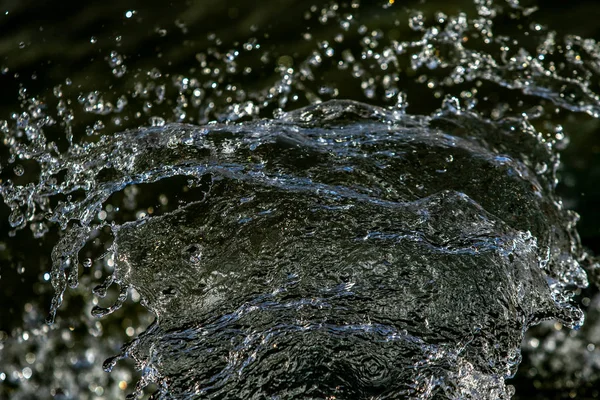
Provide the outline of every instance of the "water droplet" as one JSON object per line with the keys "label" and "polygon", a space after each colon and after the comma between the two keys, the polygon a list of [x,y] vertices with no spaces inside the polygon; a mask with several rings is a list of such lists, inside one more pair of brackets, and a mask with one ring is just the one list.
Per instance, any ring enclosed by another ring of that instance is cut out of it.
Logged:
{"label": "water droplet", "polygon": [[123,57],[117,52],[113,50],[114,51],[111,51],[108,59],[109,63],[110,66],[113,67],[120,66],[123,62]]}
{"label": "water droplet", "polygon": [[538,163],[535,168],[536,174],[540,175],[546,173],[548,170],[548,166],[547,164],[542,162],[543,163]]}
{"label": "water droplet", "polygon": [[418,11],[415,11],[410,15],[409,20],[409,26],[412,30],[417,31],[423,31],[424,29],[424,24],[425,18],[422,12]]}
{"label": "water droplet", "polygon": [[23,374],[24,379],[30,379],[33,373],[31,368],[29,367],[25,367],[22,371],[22,376]]}
{"label": "water droplet", "polygon": [[23,175],[25,171],[22,165],[21,164],[17,164],[13,169],[14,173],[18,176],[22,176]]}
{"label": "water droplet", "polygon": [[446,97],[445,97],[442,103],[442,110],[448,112],[455,114],[460,113],[461,109],[462,110],[460,106],[460,102],[458,98],[452,96],[448,96]]}
{"label": "water droplet", "polygon": [[151,126],[163,126],[165,125],[165,121],[163,118],[155,116],[152,116],[149,121]]}
{"label": "water droplet", "polygon": [[24,216],[18,209],[14,209],[9,216],[9,224],[14,228],[21,226],[24,222]]}

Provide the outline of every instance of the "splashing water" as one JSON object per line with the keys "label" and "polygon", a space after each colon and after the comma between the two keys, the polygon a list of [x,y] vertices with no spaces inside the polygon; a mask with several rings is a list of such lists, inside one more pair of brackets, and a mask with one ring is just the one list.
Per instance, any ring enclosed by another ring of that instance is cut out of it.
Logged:
{"label": "splashing water", "polygon": [[[358,2],[311,7],[305,17],[333,30],[302,34],[313,46],[304,58],[266,49],[255,36],[226,50],[215,33],[206,38],[212,45],[194,56],[200,67],[188,75],[165,74],[155,67],[134,77],[133,89],[113,96],[98,89],[69,98],[72,81],[52,88],[56,111],[47,109],[49,101],[20,88],[22,110],[0,125],[14,176],[2,182],[1,193],[10,210],[11,235],[28,226],[36,238],[45,238],[55,229],[60,233],[52,252],[49,279],[54,290],[49,322],[58,317],[68,287],[81,291],[79,260],[92,244],[101,255],[80,262],[87,271],[100,261],[106,268],[93,278],[108,274],[86,306],[92,316],[103,319],[121,311],[131,293],[155,318],[149,327],[128,332],[137,337],[103,365],[109,372],[122,359],[132,359],[142,374],[132,395],[142,395],[146,386],[155,385],[157,398],[511,398],[515,389],[504,381],[514,375],[521,359],[521,343],[528,328],[545,320],[557,320],[570,328],[580,328],[584,314],[572,302],[573,291],[589,285],[584,268],[595,271],[575,232],[576,215],[565,209],[555,193],[558,149],[565,144],[561,128],[548,118],[548,108],[599,116],[599,99],[592,77],[597,77],[600,52],[595,41],[567,35],[560,44],[555,33],[532,21],[527,42],[521,46],[514,38],[493,34],[494,20],[506,14],[522,22],[535,11],[513,2],[499,4],[477,0],[474,17],[411,11],[405,42],[385,34],[385,21],[372,30],[360,21]],[[416,84],[441,102],[428,113],[411,114],[401,77],[407,70],[417,76]],[[111,50],[104,59],[114,80],[128,79],[134,70],[123,51]],[[486,85],[517,91],[525,96],[514,106],[482,94]],[[262,65],[276,64],[275,79],[259,89],[244,82],[261,70]],[[342,100],[349,86],[359,85],[363,102]],[[341,77],[324,84],[321,77],[333,68]],[[36,337],[50,338],[53,328],[38,329]],[[29,379],[34,372],[26,366],[18,379]],[[85,320],[89,330],[101,335],[95,323]],[[63,333],[50,343],[73,340]],[[187,25],[179,20],[178,28],[187,33]],[[88,364],[99,365],[95,352]],[[244,52],[260,54],[244,60]],[[58,129],[65,139],[51,136]],[[112,305],[101,299],[113,296]]]}

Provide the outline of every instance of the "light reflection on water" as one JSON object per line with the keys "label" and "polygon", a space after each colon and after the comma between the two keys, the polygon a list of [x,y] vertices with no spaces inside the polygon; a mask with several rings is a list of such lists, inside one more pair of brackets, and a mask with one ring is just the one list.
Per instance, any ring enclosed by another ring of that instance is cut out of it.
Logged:
{"label": "light reflection on water", "polygon": [[[65,299],[56,324],[46,328],[39,322],[47,303],[39,300],[25,303],[26,319],[5,337],[7,394],[24,397],[38,389],[64,391],[67,398],[81,398],[90,379],[97,383],[85,390],[99,396],[131,389],[135,380],[125,366],[108,375],[100,371],[101,360],[116,353],[127,337],[143,335],[125,350],[143,370],[141,385],[156,381],[166,397],[204,390],[222,398],[258,396],[256,376],[266,376],[262,391],[287,396],[340,396],[409,395],[427,398],[437,391],[477,398],[509,396],[502,379],[515,372],[523,327],[550,316],[576,325],[579,313],[569,305],[569,290],[587,285],[578,263],[587,264],[573,229],[573,220],[554,195],[556,152],[568,144],[561,122],[580,112],[597,119],[598,46],[594,40],[560,35],[535,21],[535,10],[512,3],[480,1],[464,12],[435,12],[427,6],[407,14],[388,4],[378,10],[386,19],[369,14],[375,8],[354,3],[331,3],[323,7],[297,7],[304,25],[290,49],[279,47],[270,36],[279,29],[250,23],[236,40],[223,31],[204,35],[196,46],[186,42],[194,25],[177,18],[174,28],[154,27],[149,40],[182,36],[182,49],[193,48],[193,68],[165,64],[163,59],[181,60],[163,45],[150,56],[132,52],[127,35],[85,39],[85,52],[104,42],[88,69],[62,76],[59,84],[35,92],[39,71],[19,92],[20,107],[0,127],[7,150],[3,157],[2,194],[12,213],[5,218],[16,231],[25,228],[54,248],[38,261],[40,283],[52,263],[53,309]],[[482,305],[469,323],[471,306],[485,304],[468,296],[500,278],[494,275],[472,282],[458,275],[438,284],[445,263],[473,270],[492,264],[512,278],[500,284],[503,312]],[[596,376],[594,336],[584,326],[584,338],[568,345],[592,354],[582,381]],[[334,98],[353,98],[387,108],[337,102],[289,113],[292,109]],[[494,33],[501,17],[526,27],[510,36]],[[268,371],[284,359],[295,360],[296,375]],[[543,376],[550,349],[531,358]],[[37,270],[22,265],[14,269],[35,285]],[[132,23],[145,12],[138,7],[122,15]],[[103,68],[105,78],[84,82],[94,68]],[[540,336],[545,343],[567,341],[553,333]],[[107,282],[94,292],[108,299],[91,297],[91,288],[105,277]],[[213,325],[224,330],[200,341],[199,332],[211,332]],[[142,124],[155,129],[116,133]],[[137,301],[125,300],[135,287]],[[37,293],[48,293],[47,287],[37,284]],[[20,68],[15,65],[2,73],[9,75]],[[443,338],[431,338],[432,326]],[[238,319],[218,319],[233,312]],[[22,51],[38,44],[23,42]],[[205,126],[177,127],[181,122]],[[182,348],[172,340],[191,342]],[[266,351],[273,343],[283,348]],[[386,250],[390,259],[379,260]]]}

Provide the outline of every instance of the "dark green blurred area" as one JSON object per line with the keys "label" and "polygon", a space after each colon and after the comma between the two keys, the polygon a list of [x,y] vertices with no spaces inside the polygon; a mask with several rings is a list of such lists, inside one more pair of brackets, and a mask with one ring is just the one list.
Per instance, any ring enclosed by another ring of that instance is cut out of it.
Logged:
{"label": "dark green blurred area", "polygon": [[[268,49],[273,60],[285,55],[299,61],[315,48],[315,41],[320,37],[330,37],[340,29],[336,24],[321,24],[314,19],[306,20],[303,15],[314,4],[317,10],[332,3],[324,1],[283,0],[255,2],[211,0],[166,2],[134,0],[99,2],[12,0],[0,4],[0,78],[0,120],[9,118],[12,112],[20,112],[19,87],[26,87],[28,96],[48,98],[48,108],[54,107],[51,91],[60,83],[74,100],[78,94],[98,90],[108,97],[131,92],[135,83],[144,77],[146,71],[156,68],[165,73],[193,76],[198,67],[196,54],[216,45],[208,36],[212,33],[221,40],[219,49],[226,50],[256,36],[263,49]],[[559,171],[559,190],[567,207],[580,213],[579,231],[584,245],[594,253],[600,254],[600,122],[584,114],[564,112],[556,117],[570,139],[570,145],[561,153],[562,165]],[[50,304],[51,286],[35,284],[49,268],[51,249],[57,238],[56,227],[42,240],[34,240],[29,232],[20,232],[14,237],[9,236],[8,209],[3,203],[0,207],[0,287],[1,293],[0,330],[9,330],[20,322],[24,303]],[[429,15],[439,9],[450,15],[462,10],[472,16],[474,8],[471,1],[396,1],[392,7],[382,8],[383,1],[363,1],[360,8],[347,10],[361,23],[404,41],[414,37],[407,24],[409,10],[418,9]],[[573,34],[600,40],[600,2],[595,0],[579,1],[553,0],[521,3],[537,4],[539,9],[531,18],[558,32],[558,36]],[[522,373],[511,382],[518,388],[516,398],[573,398],[595,398],[599,394],[592,388],[576,388],[566,391],[553,391],[551,381],[542,383],[543,390],[536,389],[531,378]],[[415,76],[408,73],[400,87],[408,93],[408,113],[429,114],[441,104],[422,84],[415,82]],[[243,63],[253,67],[253,73],[243,81],[245,89],[262,87],[274,80],[276,60],[270,63],[273,67],[266,69],[261,61],[250,56]],[[357,81],[340,81],[340,98],[349,98],[374,104],[389,105],[386,101],[367,99]],[[124,55],[128,73],[120,79],[112,75],[105,59],[113,49]],[[147,124],[147,120],[135,117],[135,111],[142,106],[131,104],[126,111],[131,119],[120,128],[108,127],[106,133]],[[75,113],[75,137],[83,137],[83,129],[95,120],[95,116]],[[1,179],[14,179],[11,165],[7,166],[8,152],[7,147],[0,147]],[[519,21],[500,19],[496,28],[506,34],[520,34]],[[518,94],[507,89],[490,88],[498,101],[509,101]],[[46,133],[64,149],[67,141],[58,126]],[[315,86],[329,81],[338,71],[332,68],[316,78]],[[358,35],[349,33],[344,42],[346,48],[357,48]],[[35,174],[35,165],[23,164],[30,175]],[[315,39],[307,42],[301,35],[309,31]],[[290,108],[304,106],[307,100],[301,100]],[[539,100],[524,97],[523,101],[535,103]],[[135,11],[130,19],[126,17],[126,11]],[[73,82],[68,88],[65,84],[67,78]],[[173,101],[167,100],[166,107],[172,107]],[[597,292],[593,287],[587,295]],[[521,370],[526,370],[526,359]]]}

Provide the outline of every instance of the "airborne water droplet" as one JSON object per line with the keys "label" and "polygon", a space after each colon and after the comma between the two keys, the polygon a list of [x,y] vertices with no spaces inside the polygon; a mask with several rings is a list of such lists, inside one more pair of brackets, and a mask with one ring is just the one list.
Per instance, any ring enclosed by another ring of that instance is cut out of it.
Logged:
{"label": "airborne water droplet", "polygon": [[18,209],[14,209],[9,216],[9,224],[14,228],[22,225],[24,221],[24,215]]}
{"label": "airborne water droplet", "polygon": [[442,103],[442,110],[448,112],[455,114],[460,112],[461,111],[460,102],[458,98],[452,96],[448,96],[446,97],[445,97]]}
{"label": "airborne water droplet", "polygon": [[420,31],[424,30],[424,23],[425,19],[423,13],[419,11],[414,11],[416,12],[413,12],[409,19],[409,25],[412,30],[416,31]]}
{"label": "airborne water droplet", "polygon": [[158,126],[163,126],[165,125],[165,121],[163,118],[155,116],[152,116],[149,121],[151,126],[157,127]]}
{"label": "airborne water droplet", "polygon": [[23,175],[25,171],[22,165],[21,164],[17,164],[14,168],[13,170],[16,176],[22,176]]}
{"label": "airborne water droplet", "polygon": [[542,162],[543,163],[540,163],[536,164],[535,168],[536,174],[540,175],[546,173],[546,172],[548,169],[548,168],[547,164]]}

